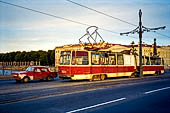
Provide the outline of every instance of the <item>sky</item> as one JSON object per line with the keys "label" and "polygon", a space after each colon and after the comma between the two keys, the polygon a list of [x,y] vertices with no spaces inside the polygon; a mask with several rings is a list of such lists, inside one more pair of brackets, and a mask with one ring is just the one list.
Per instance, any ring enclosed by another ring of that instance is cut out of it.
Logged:
{"label": "sky", "polygon": [[[79,38],[83,36],[86,32],[86,29],[88,26],[78,24],[61,19],[41,14],[24,9],[5,4],[0,2],[0,53],[3,53],[17,51],[30,51],[45,50],[45,51],[54,49],[56,46],[60,46],[68,44],[79,44]],[[139,21],[138,13],[140,8],[142,11],[142,22],[143,26],[150,28],[166,26],[166,30],[159,30],[156,32],[168,36],[167,37],[157,34],[153,32],[147,32],[143,33],[143,42],[147,44],[152,44],[155,37],[157,40],[157,45],[164,46],[170,45],[170,0],[71,0],[73,1],[97,10],[133,24],[138,25]],[[128,34],[134,37],[120,36],[119,33],[131,31],[136,28],[136,27],[112,18],[103,15],[90,10],[71,3],[66,0],[4,0],[4,1],[43,12],[76,21],[93,26],[95,26],[112,31],[117,33],[105,31],[101,29],[98,29],[99,34],[101,35],[105,42],[117,44],[122,44],[129,45],[133,40],[137,45],[138,41],[138,34]]]}

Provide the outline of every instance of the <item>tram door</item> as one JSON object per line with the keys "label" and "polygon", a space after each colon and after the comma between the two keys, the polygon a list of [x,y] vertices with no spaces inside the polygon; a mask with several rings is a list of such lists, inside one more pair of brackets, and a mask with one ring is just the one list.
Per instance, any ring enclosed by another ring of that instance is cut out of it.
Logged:
{"label": "tram door", "polygon": [[124,65],[124,59],[123,54],[117,54],[117,68],[116,66],[117,72],[116,71],[117,75],[118,76],[122,76],[122,72],[126,72],[125,71],[126,68],[122,65]]}
{"label": "tram door", "polygon": [[115,77],[117,72],[116,59],[116,54],[114,53],[110,53],[109,55],[109,59],[108,68],[107,72],[111,74],[111,77]]}
{"label": "tram door", "polygon": [[102,72],[102,68],[100,64],[101,63],[100,60],[100,53],[96,52],[92,52],[91,55],[91,74],[100,74]]}
{"label": "tram door", "polygon": [[105,74],[109,73],[109,69],[110,71],[108,64],[109,66],[109,54],[107,53],[100,53],[100,64],[102,68],[101,69],[101,73]]}

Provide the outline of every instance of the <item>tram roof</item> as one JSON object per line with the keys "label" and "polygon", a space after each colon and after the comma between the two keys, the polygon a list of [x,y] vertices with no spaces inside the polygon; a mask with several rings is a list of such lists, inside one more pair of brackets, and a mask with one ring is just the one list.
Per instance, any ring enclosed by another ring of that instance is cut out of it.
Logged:
{"label": "tram roof", "polygon": [[[64,49],[73,50],[87,50],[87,48],[92,48],[92,44],[93,44],[93,48],[98,48],[99,51],[110,51],[119,52],[123,50],[129,50],[133,45],[133,47],[137,47],[139,46],[138,44],[130,45],[115,44],[111,43],[105,43],[107,42],[102,43],[102,44],[100,47],[101,42],[97,43],[94,43],[90,44],[92,43],[82,44],[71,44],[60,46],[58,46],[54,49],[61,49],[62,51],[62,49],[66,50]],[[141,45],[144,47],[153,47],[153,45],[143,44]],[[160,46],[156,46],[159,48],[160,48]]]}

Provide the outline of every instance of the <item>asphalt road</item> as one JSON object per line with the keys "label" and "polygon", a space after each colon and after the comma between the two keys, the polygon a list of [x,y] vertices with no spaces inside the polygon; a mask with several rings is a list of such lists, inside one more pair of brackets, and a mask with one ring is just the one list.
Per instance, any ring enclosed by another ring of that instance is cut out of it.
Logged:
{"label": "asphalt road", "polygon": [[17,84],[12,80],[6,80],[0,81],[0,97],[0,113],[66,113],[64,112],[71,113],[77,112],[106,113],[150,113],[170,113],[170,73],[166,73],[168,74],[157,76],[152,76],[141,78],[127,78],[111,79],[103,81],[90,82],[86,81],[67,81],[57,80],[50,82],[41,82],[35,81],[30,83],[24,84]]}

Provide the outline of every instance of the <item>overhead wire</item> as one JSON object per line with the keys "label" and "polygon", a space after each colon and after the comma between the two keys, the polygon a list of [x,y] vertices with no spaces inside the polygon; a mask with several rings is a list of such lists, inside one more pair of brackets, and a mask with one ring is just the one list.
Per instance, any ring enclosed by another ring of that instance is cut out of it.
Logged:
{"label": "overhead wire", "polygon": [[134,24],[133,24],[118,18],[108,14],[102,12],[92,8],[86,6],[78,3],[71,0],[65,0],[67,1],[80,6],[88,9],[96,12],[101,14],[112,18],[120,21],[131,25],[134,26],[138,26]]}
{"label": "overhead wire", "polygon": [[170,36],[165,35],[157,32],[155,31],[154,33],[158,34],[165,37],[170,38]]}
{"label": "overhead wire", "polygon": [[[3,1],[0,0],[0,3],[2,3],[6,4],[20,8],[27,10],[31,10],[30,11],[45,15],[60,19],[74,23],[86,26],[89,26],[87,27],[91,26],[91,25],[77,21],[73,20],[58,16],[44,12],[30,8],[15,4]],[[121,34],[112,30],[105,29],[100,27],[98,27],[99,29],[105,31],[116,34],[117,34]],[[127,37],[134,38],[132,39],[137,39],[137,38],[133,36],[125,35]],[[117,36],[121,37],[119,35]]]}
{"label": "overhead wire", "polygon": [[[106,16],[120,21],[128,24],[134,26],[138,26],[138,25],[128,22],[119,18],[113,16],[105,13],[97,10],[93,8],[91,8],[87,6],[81,4],[73,1],[71,0],[65,0],[67,1],[74,4],[85,8],[93,11]],[[155,33],[162,36],[169,38],[170,38],[169,36],[165,35],[160,33],[154,32]]]}
{"label": "overhead wire", "polygon": [[[77,21],[76,21],[62,17],[51,14],[37,10],[30,8],[15,4],[3,1],[0,0],[0,2],[6,4],[20,8],[34,12],[45,15],[60,19],[74,23],[86,26],[91,26],[91,25]],[[115,34],[119,34],[120,33],[111,30],[105,29],[100,27],[98,28],[104,31],[110,32]],[[128,37],[134,38],[136,37],[129,36]]]}
{"label": "overhead wire", "polygon": [[53,17],[60,19],[61,19],[75,23],[87,26],[91,26],[90,25],[76,21],[62,17],[51,14],[44,12],[33,9],[29,8],[19,5],[13,4],[14,3],[5,2],[0,0],[0,2],[6,4],[17,7],[28,10],[38,13],[42,14]]}

